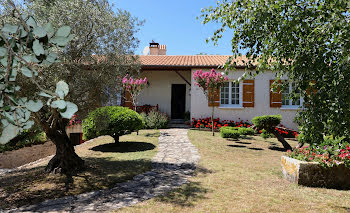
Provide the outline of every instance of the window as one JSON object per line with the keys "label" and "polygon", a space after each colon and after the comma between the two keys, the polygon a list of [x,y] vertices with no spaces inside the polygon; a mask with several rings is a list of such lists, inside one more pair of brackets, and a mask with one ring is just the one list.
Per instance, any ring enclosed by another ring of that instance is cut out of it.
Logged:
{"label": "window", "polygon": [[240,87],[240,83],[234,82],[225,82],[220,92],[220,103],[221,105],[234,106],[240,106],[241,104],[241,97],[240,93],[241,89]]}
{"label": "window", "polygon": [[121,105],[122,93],[122,89],[120,88],[116,89],[106,88],[107,100],[105,104],[103,105],[108,106]]}
{"label": "window", "polygon": [[295,91],[297,92],[296,97],[292,97],[291,94],[292,90],[295,86],[295,84],[293,83],[289,83],[289,85],[284,88],[282,92],[282,107],[294,107],[296,108],[302,105],[302,99],[300,95],[300,91],[299,90]]}

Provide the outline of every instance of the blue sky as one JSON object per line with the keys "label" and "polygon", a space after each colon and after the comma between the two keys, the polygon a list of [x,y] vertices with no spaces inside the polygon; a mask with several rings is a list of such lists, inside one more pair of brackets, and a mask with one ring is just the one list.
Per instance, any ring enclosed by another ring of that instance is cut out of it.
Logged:
{"label": "blue sky", "polygon": [[119,8],[129,11],[132,15],[145,20],[145,24],[141,27],[140,31],[137,35],[140,41],[139,47],[136,51],[136,54],[142,54],[143,48],[149,44],[153,40],[161,44],[167,45],[167,55],[193,55],[201,53],[225,55],[231,55],[230,35],[229,31],[225,33],[218,46],[214,46],[212,42],[206,43],[206,38],[210,37],[217,28],[218,25],[213,23],[205,25],[201,24],[201,21],[195,18],[201,14],[201,9],[207,7],[216,5],[216,0],[108,0],[114,4],[114,9]]}

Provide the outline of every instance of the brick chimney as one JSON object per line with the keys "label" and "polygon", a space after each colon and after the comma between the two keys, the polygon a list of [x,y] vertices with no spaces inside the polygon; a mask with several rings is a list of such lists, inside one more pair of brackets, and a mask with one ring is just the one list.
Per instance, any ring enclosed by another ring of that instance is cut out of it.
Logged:
{"label": "brick chimney", "polygon": [[159,43],[153,42],[151,42],[149,47],[150,49],[150,55],[166,55],[166,45],[159,45]]}

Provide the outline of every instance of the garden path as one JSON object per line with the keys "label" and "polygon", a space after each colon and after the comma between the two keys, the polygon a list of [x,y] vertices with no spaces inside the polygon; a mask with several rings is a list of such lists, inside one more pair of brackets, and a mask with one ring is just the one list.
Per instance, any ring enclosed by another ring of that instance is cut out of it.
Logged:
{"label": "garden path", "polygon": [[165,129],[160,131],[158,152],[152,160],[153,170],[136,176],[130,181],[116,185],[114,188],[86,193],[76,196],[65,197],[53,200],[48,200],[39,204],[19,208],[4,212],[21,212],[25,211],[44,212],[60,211],[79,212],[92,212],[109,211],[128,206],[134,205],[137,203],[165,193],[176,187],[186,183],[188,178],[193,174],[200,157],[196,148],[189,140],[187,135],[188,129]]}

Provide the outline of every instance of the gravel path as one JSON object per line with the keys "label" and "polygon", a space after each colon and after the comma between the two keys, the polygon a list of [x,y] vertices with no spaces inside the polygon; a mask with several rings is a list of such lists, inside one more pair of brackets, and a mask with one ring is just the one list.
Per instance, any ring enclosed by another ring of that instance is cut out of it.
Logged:
{"label": "gravel path", "polygon": [[21,212],[25,211],[42,212],[66,211],[73,212],[84,212],[109,211],[128,206],[134,205],[140,202],[165,193],[176,187],[180,186],[186,183],[188,178],[193,174],[200,157],[195,146],[191,144],[187,136],[188,129],[168,129],[162,130],[159,139],[159,143],[158,152],[152,160],[153,170],[136,176],[130,181],[116,185],[114,188],[106,190],[100,190],[75,196],[65,197],[53,200],[48,200],[39,204],[19,208],[4,212]]}

